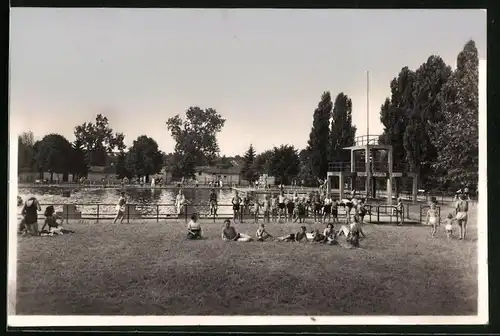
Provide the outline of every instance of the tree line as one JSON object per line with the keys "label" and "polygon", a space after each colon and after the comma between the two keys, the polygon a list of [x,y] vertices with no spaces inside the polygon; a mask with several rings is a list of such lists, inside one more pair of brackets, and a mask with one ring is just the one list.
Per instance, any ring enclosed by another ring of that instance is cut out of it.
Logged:
{"label": "tree line", "polygon": [[[66,174],[71,173],[75,176],[85,176],[90,166],[107,166],[111,152],[119,152],[111,171],[120,177],[147,176],[158,173],[164,165],[171,172],[174,179],[195,178],[195,167],[204,165],[230,168],[237,163],[241,168],[242,177],[251,182],[263,174],[274,176],[277,182],[287,184],[298,181],[306,185],[313,185],[326,178],[329,162],[345,162],[350,160],[350,153],[342,148],[354,145],[356,128],[352,123],[352,101],[344,92],[338,93],[333,102],[331,92],[324,92],[312,116],[312,125],[306,148],[299,150],[288,143],[258,152],[251,144],[242,157],[229,158],[220,154],[217,136],[224,126],[226,121],[214,108],[188,107],[184,119],[178,114],[165,121],[167,130],[175,141],[174,152],[167,154],[161,152],[155,140],[144,135],[137,138],[127,151],[124,142],[124,135],[113,131],[106,117],[99,114],[95,121],[76,126],[74,130],[75,140],[71,143],[61,135],[51,133],[36,143],[30,132],[19,135],[19,169],[31,169]],[[457,66],[454,70],[437,55],[431,55],[416,71],[404,66],[399,73],[390,83],[390,95],[380,107],[380,120],[383,126],[383,134],[379,137],[380,142],[392,145],[395,171],[418,173],[423,188],[454,188],[465,184],[472,186],[477,184],[478,172],[478,96],[479,64],[478,53],[474,41],[468,41],[457,57]]]}
{"label": "tree line", "polygon": [[98,114],[94,122],[86,122],[82,125],[76,126],[74,130],[75,140],[71,142],[61,135],[53,133],[45,136],[40,140],[35,142],[33,132],[25,132],[18,137],[18,167],[19,171],[49,172],[51,181],[54,173],[63,174],[63,180],[68,181],[68,175],[72,173],[74,181],[87,175],[91,166],[105,167],[104,171],[119,178],[148,177],[161,171],[164,161],[164,154],[158,149],[158,145],[155,140],[145,135],[139,136],[127,151],[123,134],[114,132],[105,116]]}
{"label": "tree line", "polygon": [[[391,94],[380,107],[380,120],[383,126],[383,131],[378,142],[393,145],[394,171],[418,173],[421,188],[430,189],[446,189],[451,190],[465,186],[476,186],[478,179],[478,111],[479,58],[475,42],[471,40],[467,42],[457,57],[456,69],[454,70],[437,55],[431,55],[416,71],[404,66],[397,76],[390,83]],[[324,92],[313,115],[313,123],[307,147],[300,152],[291,146],[283,146],[257,154],[252,145],[245,154],[242,173],[247,179],[251,180],[264,173],[277,177],[278,181],[285,183],[295,180],[303,181],[307,185],[313,185],[326,177],[329,162],[343,162],[350,161],[350,153],[342,148],[353,145],[356,131],[356,127],[352,125],[352,100],[346,95],[340,92],[332,104],[330,92]]]}

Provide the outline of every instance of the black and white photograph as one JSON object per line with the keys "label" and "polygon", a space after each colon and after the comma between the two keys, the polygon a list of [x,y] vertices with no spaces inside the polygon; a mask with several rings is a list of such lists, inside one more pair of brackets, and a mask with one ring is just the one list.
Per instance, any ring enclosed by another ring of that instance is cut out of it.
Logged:
{"label": "black and white photograph", "polygon": [[8,326],[259,325],[488,324],[486,96],[486,9],[320,9],[16,8],[10,12],[9,119]]}

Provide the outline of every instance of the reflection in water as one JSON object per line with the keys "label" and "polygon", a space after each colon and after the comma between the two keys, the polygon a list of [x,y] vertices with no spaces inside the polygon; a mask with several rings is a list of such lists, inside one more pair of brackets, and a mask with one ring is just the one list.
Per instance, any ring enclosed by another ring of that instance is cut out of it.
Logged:
{"label": "reflection in water", "polygon": [[[97,204],[100,204],[99,209],[99,214],[106,215],[114,215],[116,211],[115,206],[120,196],[122,189],[102,188],[91,188],[87,189],[79,188],[72,190],[70,197],[63,197],[63,188],[53,187],[20,187],[17,194],[24,200],[31,196],[35,196],[41,204],[46,205],[51,204],[55,205],[56,211],[62,211],[64,204],[75,204],[79,210],[84,214],[97,214]],[[138,211],[146,215],[155,215],[158,207],[160,214],[171,214],[175,213],[174,205],[175,199],[179,189],[150,189],[126,188],[125,190],[129,204],[136,204]],[[184,192],[186,199],[191,205],[188,211],[190,213],[194,211],[205,213],[209,212],[208,200],[210,189],[185,188]],[[221,205],[226,204],[230,204],[234,193],[230,190],[218,190],[219,214],[228,214],[232,212],[231,207]]]}

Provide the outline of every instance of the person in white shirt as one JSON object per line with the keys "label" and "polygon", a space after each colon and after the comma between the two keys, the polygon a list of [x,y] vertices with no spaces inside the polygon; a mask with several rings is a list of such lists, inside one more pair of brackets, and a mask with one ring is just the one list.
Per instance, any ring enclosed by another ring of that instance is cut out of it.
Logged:
{"label": "person in white shirt", "polygon": [[126,202],[127,204],[126,196],[125,192],[122,192],[117,205],[116,207],[117,213],[114,219],[113,223],[116,223],[117,220],[120,219],[120,223],[123,223],[124,217],[126,210]]}
{"label": "person in white shirt", "polygon": [[330,195],[327,194],[324,199],[323,202],[323,222],[326,222],[327,217],[328,219],[328,223],[329,221],[330,223],[332,210],[333,200]]}
{"label": "person in white shirt", "polygon": [[185,197],[182,191],[182,189],[179,189],[179,191],[176,197],[175,204],[176,209],[176,213],[179,217],[181,215],[185,204]]}
{"label": "person in white shirt", "polygon": [[187,238],[191,240],[196,239],[201,239],[202,237],[202,231],[200,223],[198,221],[198,215],[196,214],[192,214],[191,219],[188,223],[187,228],[188,232],[187,234]]}

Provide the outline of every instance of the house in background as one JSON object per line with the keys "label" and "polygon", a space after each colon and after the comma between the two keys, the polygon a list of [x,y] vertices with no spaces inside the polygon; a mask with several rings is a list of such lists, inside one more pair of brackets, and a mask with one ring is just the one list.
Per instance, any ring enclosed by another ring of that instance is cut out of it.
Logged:
{"label": "house in background", "polygon": [[117,183],[121,181],[116,177],[116,174],[113,167],[111,166],[104,167],[98,166],[91,166],[88,171],[86,180],[90,182],[100,183],[104,180],[107,183]]}
{"label": "house in background", "polygon": [[222,180],[223,184],[226,185],[237,184],[238,186],[241,182],[240,172],[240,168],[235,167],[227,168],[222,168],[207,166],[199,166],[195,168],[195,179],[201,184],[207,184],[211,182]]}

